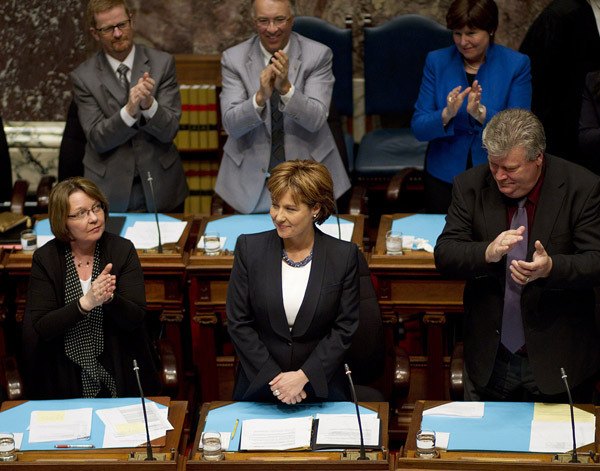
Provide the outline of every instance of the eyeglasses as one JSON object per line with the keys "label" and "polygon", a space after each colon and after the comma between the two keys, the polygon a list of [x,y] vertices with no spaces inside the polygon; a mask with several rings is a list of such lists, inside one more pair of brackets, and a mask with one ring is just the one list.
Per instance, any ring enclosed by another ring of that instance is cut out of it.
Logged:
{"label": "eyeglasses", "polygon": [[266,18],[262,17],[254,20],[258,28],[263,29],[268,29],[271,23],[272,23],[275,28],[280,28],[284,26],[290,19],[290,17],[285,17],[281,16],[273,19]]}
{"label": "eyeglasses", "polygon": [[104,210],[102,203],[97,202],[99,203],[94,204],[90,209],[82,209],[73,214],[68,214],[68,218],[76,220],[82,220],[89,216],[90,211],[91,212],[95,214],[99,214],[100,212]]}
{"label": "eyeglasses", "polygon": [[128,19],[117,24],[100,28],[96,28],[96,31],[105,36],[110,35],[114,33],[115,28],[117,28],[121,31],[125,31],[129,29],[131,25],[131,19]]}

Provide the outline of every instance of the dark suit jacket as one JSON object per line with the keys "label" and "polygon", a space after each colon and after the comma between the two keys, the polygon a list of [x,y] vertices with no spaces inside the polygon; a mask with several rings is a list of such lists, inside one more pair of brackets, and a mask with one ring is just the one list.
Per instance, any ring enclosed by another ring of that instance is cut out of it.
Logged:
{"label": "dark suit jacket", "polygon": [[110,209],[115,212],[125,212],[127,208],[136,168],[139,172],[144,190],[148,210],[153,210],[147,175],[148,170],[152,174],[158,211],[168,211],[180,205],[188,193],[187,184],[181,160],[173,141],[178,130],[181,111],[179,88],[176,79],[174,58],[169,54],[136,43],[135,59],[131,73],[131,84],[135,84],[145,72],[149,72],[156,83],[153,93],[158,105],[156,113],[148,122],[140,115],[137,123],[129,128],[120,117],[120,110],[126,102],[126,95],[103,52],[98,53],[83,63],[71,74],[80,121],[87,139],[86,151],[83,162],[86,176],[97,184],[109,200]]}
{"label": "dark suit jacket", "polygon": [[[600,178],[581,167],[550,155],[545,155],[546,171],[529,239],[527,260],[531,260],[535,241],[539,239],[554,262],[549,278],[536,280],[524,286],[521,301],[527,351],[536,382],[541,392],[550,395],[564,392],[564,384],[561,378],[560,367],[565,367],[571,386],[575,387],[598,370],[600,362],[600,344],[594,316],[594,286],[600,284]],[[489,380],[500,340],[503,306],[506,258],[492,265],[485,262],[485,251],[490,242],[508,226],[506,205],[488,168],[485,164],[465,172],[455,179],[452,203],[446,219],[446,224],[435,248],[435,264],[443,274],[467,279],[464,295],[465,321],[465,364],[470,378],[478,385],[485,386]]]}
{"label": "dark suit jacket", "polygon": [[600,36],[593,11],[587,0],[553,0],[542,12],[530,27],[520,47],[520,52],[527,54],[531,60],[531,67],[533,92],[531,109],[542,122],[545,128],[547,143],[547,152],[572,161],[579,161],[580,157],[577,151],[577,124],[580,111],[582,90],[586,74],[600,68]]}
{"label": "dark suit jacket", "polygon": [[[82,318],[75,301],[65,305],[64,297],[65,293],[66,261],[63,243],[54,239],[34,252],[25,314],[23,324],[23,353],[26,360],[26,375],[27,397],[38,399],[81,397],[82,392],[80,368],[64,354],[64,334]],[[160,392],[155,360],[145,328],[145,291],[142,269],[136,252],[131,242],[113,234],[105,232],[99,241],[101,245],[100,265],[103,269],[108,262],[113,263],[112,274],[116,275],[117,287],[113,301],[104,305],[104,350],[99,360],[115,379],[118,397],[138,396],[139,392],[132,368],[133,358],[138,361],[144,392],[150,394]]]}
{"label": "dark suit jacket", "polygon": [[317,398],[328,399],[334,391],[345,390],[346,381],[342,363],[358,323],[359,295],[358,254],[356,245],[336,239],[316,230],[310,275],[304,299],[292,330],[288,326],[283,305],[281,263],[282,241],[274,231],[240,236],[236,245],[234,264],[228,287],[227,306],[228,330],[241,364],[234,391],[234,400],[251,400],[273,398],[268,389],[268,382],[281,372],[302,369],[308,378],[310,387]]}
{"label": "dark suit jacket", "polygon": [[600,176],[600,75],[600,71],[595,71],[587,75],[584,89],[582,99],[581,111],[579,121],[579,146],[582,156],[584,165],[591,170]]}

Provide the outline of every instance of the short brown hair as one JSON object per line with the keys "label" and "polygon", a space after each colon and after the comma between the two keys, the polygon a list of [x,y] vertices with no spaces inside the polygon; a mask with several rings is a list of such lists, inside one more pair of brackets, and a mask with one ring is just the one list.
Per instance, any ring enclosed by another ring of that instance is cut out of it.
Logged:
{"label": "short brown hair", "polygon": [[91,28],[96,28],[95,15],[102,12],[109,10],[115,7],[121,6],[124,7],[126,13],[129,18],[133,17],[132,16],[132,11],[127,4],[126,0],[90,0],[87,6],[86,16],[88,23]]}
{"label": "short brown hair", "polygon": [[451,30],[457,30],[466,26],[470,28],[474,28],[484,30],[490,34],[490,41],[493,41],[494,34],[498,26],[498,8],[494,0],[454,0],[448,10],[446,17],[447,28]]}
{"label": "short brown hair", "polygon": [[316,224],[322,224],[335,210],[335,200],[333,192],[333,180],[327,168],[323,164],[310,160],[291,160],[278,165],[271,171],[271,175],[267,183],[267,187],[270,192],[273,201],[279,201],[289,189],[295,203],[305,203],[310,209],[320,204],[320,209],[315,219]]}
{"label": "short brown hair", "polygon": [[67,243],[71,240],[71,236],[67,226],[68,217],[70,209],[69,196],[77,191],[81,191],[101,204],[107,219],[108,215],[108,202],[106,198],[99,188],[91,180],[81,177],[73,177],[58,183],[52,190],[49,197],[48,212],[51,230],[55,237],[63,242]]}

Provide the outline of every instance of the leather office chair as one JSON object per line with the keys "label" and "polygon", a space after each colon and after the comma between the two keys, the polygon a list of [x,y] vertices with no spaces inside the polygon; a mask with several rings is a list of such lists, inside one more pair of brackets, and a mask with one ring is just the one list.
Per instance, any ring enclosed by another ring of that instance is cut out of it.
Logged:
{"label": "leather office chair", "polygon": [[[421,15],[410,14],[399,16],[380,26],[364,28],[365,114],[371,118],[378,114],[382,127],[372,130],[370,125],[360,144],[355,164],[355,176],[359,184],[354,190],[359,191],[361,185],[369,189],[387,189],[389,198],[398,198],[403,190],[422,190],[422,174],[427,144],[417,141],[410,129],[410,123],[419,91],[425,59],[429,52],[453,44],[450,31],[434,21]],[[393,176],[394,187],[386,188]]]}
{"label": "leather office chair", "polygon": [[353,338],[352,345],[347,353],[346,360],[352,372],[353,379],[359,401],[389,401],[392,410],[397,410],[408,393],[410,381],[410,370],[409,357],[403,349],[385,342],[383,324],[377,297],[365,256],[360,252],[359,259],[360,293],[359,326]]}

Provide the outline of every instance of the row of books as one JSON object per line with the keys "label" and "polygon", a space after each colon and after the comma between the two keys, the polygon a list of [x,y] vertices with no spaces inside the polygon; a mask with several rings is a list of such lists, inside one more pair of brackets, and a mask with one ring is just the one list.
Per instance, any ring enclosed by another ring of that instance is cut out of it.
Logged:
{"label": "row of books", "polygon": [[175,139],[175,143],[179,150],[213,150],[218,149],[217,106],[216,86],[212,85],[191,85],[181,84],[180,89],[182,108],[179,131]]}
{"label": "row of books", "polygon": [[190,191],[190,195],[185,199],[184,211],[187,213],[210,214],[212,196],[214,193],[214,188],[219,166],[219,161],[203,160],[184,160],[183,163],[185,173]]}

